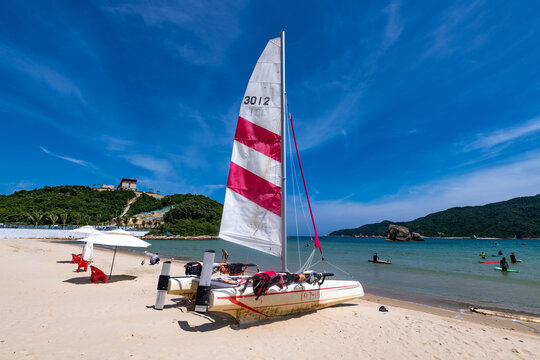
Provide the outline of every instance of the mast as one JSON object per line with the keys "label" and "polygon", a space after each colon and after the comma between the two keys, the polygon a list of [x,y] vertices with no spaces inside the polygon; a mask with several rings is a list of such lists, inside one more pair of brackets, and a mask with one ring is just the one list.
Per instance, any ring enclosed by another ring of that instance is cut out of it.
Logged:
{"label": "mast", "polygon": [[285,32],[281,31],[280,35],[281,43],[281,161],[282,172],[281,189],[282,192],[281,201],[282,241],[282,251],[281,255],[282,265],[282,272],[287,272],[287,232],[286,228],[287,224],[286,219],[286,140],[286,121],[287,119],[285,91]]}

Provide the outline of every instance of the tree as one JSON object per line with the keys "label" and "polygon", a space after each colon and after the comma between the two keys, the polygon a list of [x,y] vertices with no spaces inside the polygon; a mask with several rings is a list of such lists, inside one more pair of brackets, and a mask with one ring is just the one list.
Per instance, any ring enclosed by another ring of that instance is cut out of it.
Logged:
{"label": "tree", "polygon": [[66,225],[66,224],[68,217],[68,213],[64,212],[61,212],[63,213],[59,213],[61,214],[59,215],[62,222],[62,226],[65,227]]}
{"label": "tree", "polygon": [[47,217],[50,221],[52,226],[54,226],[56,222],[57,222],[59,217],[54,213],[49,213],[48,212]]}
{"label": "tree", "polygon": [[32,222],[35,224],[36,228],[37,226],[43,217],[44,215],[41,211],[37,210],[34,210],[31,214],[27,214],[27,215],[31,222]]}

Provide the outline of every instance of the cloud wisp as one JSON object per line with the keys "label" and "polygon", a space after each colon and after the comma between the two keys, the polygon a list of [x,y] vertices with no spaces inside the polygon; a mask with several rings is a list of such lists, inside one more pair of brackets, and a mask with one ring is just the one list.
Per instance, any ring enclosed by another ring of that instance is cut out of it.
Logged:
{"label": "cloud wisp", "polygon": [[464,151],[468,151],[480,149],[481,150],[487,150],[499,146],[507,145],[519,139],[521,139],[539,132],[540,130],[540,116],[530,120],[523,124],[513,127],[498,130],[491,133],[477,135],[477,139],[463,148]]}
{"label": "cloud wisp", "polygon": [[52,152],[42,146],[40,146],[41,150],[46,154],[66,161],[80,165],[87,168],[94,168],[94,166],[90,163],[83,160],[77,159],[70,157],[59,155]]}

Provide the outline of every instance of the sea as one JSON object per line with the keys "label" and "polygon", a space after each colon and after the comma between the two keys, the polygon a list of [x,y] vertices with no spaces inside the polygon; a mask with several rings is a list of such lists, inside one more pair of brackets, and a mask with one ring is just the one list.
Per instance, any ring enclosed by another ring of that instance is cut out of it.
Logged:
{"label": "sea", "polygon": [[[540,316],[540,239],[498,239],[428,238],[420,242],[390,242],[383,238],[321,237],[324,262],[317,250],[311,270],[335,273],[335,279],[354,279],[360,281],[367,293],[421,303],[454,310],[476,307],[512,312],[525,315]],[[215,250],[217,262],[221,261],[221,249],[226,249],[229,254],[229,262],[245,262],[258,264],[260,271],[280,269],[280,259],[267,254],[218,239],[206,240],[153,240],[149,251],[160,253],[162,259],[168,256],[184,260],[201,260],[205,250]],[[313,249],[311,238],[307,237],[288,238],[288,269],[295,273],[306,260]],[[494,257],[500,250],[505,256],[511,268],[520,272],[502,272],[495,269],[498,264],[485,264],[478,261],[498,262],[502,257]],[[368,262],[375,251],[381,260],[389,260],[393,264],[377,264]],[[184,269],[173,264],[171,275],[184,275]],[[511,264],[509,256],[513,251],[521,263]],[[487,255],[484,260],[479,256],[483,251]]]}

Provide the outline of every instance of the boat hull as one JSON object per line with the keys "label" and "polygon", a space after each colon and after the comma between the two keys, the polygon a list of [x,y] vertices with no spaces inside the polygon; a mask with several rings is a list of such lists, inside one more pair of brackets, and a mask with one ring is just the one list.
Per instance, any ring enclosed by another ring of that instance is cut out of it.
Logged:
{"label": "boat hull", "polygon": [[280,316],[315,310],[345,302],[364,296],[363,288],[358,281],[327,280],[321,285],[311,285],[306,283],[301,285],[292,285],[281,290],[276,286],[269,289],[267,293],[257,299],[251,286],[242,292],[242,286],[218,289],[212,289],[210,302],[209,311],[227,313],[241,322],[254,321],[276,316]]}

